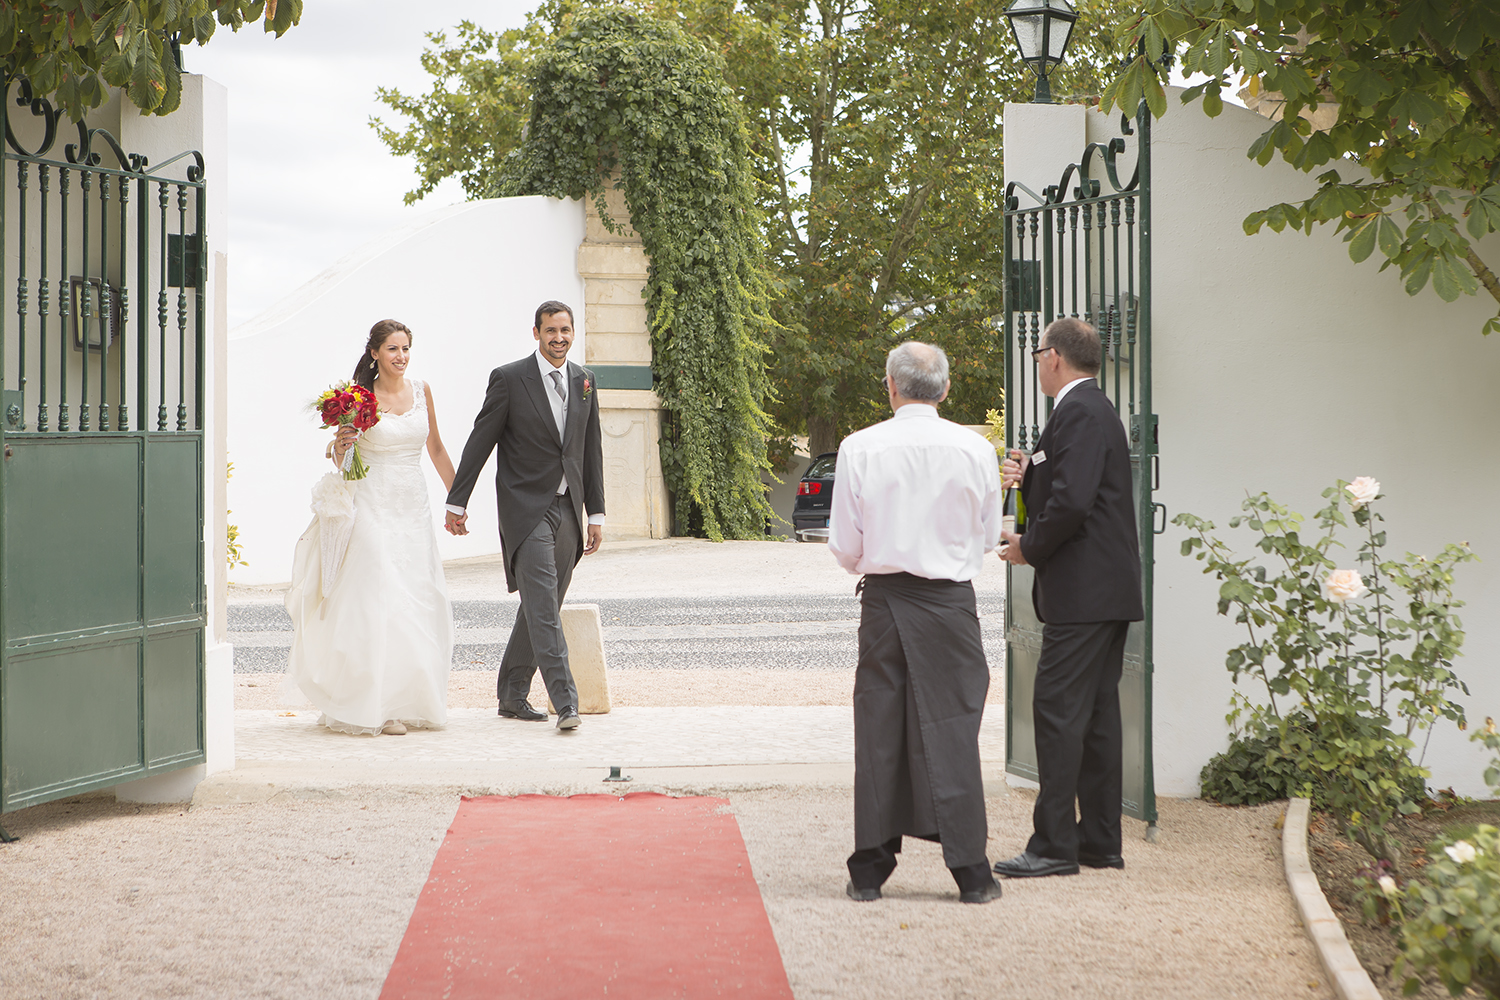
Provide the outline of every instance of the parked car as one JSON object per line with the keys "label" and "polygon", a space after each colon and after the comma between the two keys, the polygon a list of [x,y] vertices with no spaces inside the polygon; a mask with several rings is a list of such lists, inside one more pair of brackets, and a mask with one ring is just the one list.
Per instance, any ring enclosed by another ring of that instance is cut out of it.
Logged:
{"label": "parked car", "polygon": [[821,454],[812,461],[799,482],[792,517],[793,526],[797,538],[802,541],[826,541],[835,479],[836,452]]}

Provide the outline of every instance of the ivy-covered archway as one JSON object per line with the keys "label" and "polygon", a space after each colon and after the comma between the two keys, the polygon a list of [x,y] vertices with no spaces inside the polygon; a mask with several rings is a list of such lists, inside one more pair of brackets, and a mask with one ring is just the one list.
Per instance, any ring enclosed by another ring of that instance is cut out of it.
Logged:
{"label": "ivy-covered archway", "polygon": [[618,227],[604,204],[607,180],[617,169],[626,204],[651,262],[646,289],[654,385],[669,419],[661,444],[663,470],[674,497],[678,526],[698,526],[711,539],[760,537],[770,513],[761,479],[766,460],[765,368],[766,282],[743,115],[723,76],[722,61],[673,24],[618,9],[585,11],[572,16],[534,64],[532,111],[526,137],[501,168],[497,194],[593,197],[607,226]]}

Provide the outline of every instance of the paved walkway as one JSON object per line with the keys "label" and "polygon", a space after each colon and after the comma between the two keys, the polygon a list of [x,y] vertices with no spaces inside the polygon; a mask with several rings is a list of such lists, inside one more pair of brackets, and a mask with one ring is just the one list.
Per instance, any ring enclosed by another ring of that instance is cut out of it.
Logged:
{"label": "paved walkway", "polygon": [[[489,762],[502,764],[519,776],[532,764],[586,767],[699,767],[853,762],[852,709],[824,706],[776,707],[736,706],[683,708],[620,707],[607,714],[586,716],[580,729],[566,734],[547,724],[500,719],[489,709],[453,709],[445,730],[413,730],[404,737],[350,737],[318,725],[319,712],[236,711],[237,760],[244,762],[358,761],[363,762]],[[1004,764],[1003,711],[992,706],[986,713],[980,736],[981,759]]]}

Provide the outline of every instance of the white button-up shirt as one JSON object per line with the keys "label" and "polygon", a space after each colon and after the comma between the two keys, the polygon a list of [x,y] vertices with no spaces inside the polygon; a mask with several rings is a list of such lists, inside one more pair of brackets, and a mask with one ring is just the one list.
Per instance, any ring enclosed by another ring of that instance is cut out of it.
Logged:
{"label": "white button-up shirt", "polygon": [[909,402],[898,409],[893,418],[850,435],[840,445],[837,461],[828,546],[842,567],[854,574],[906,573],[929,579],[969,581],[979,574],[985,554],[1001,541],[1002,503],[997,452],[987,440],[967,428],[939,417],[935,406]]}

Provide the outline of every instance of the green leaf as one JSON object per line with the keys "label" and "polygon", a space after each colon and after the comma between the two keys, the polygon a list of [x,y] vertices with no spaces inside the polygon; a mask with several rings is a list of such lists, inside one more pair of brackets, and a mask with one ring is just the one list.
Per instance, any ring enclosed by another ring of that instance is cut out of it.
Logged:
{"label": "green leaf", "polygon": [[1399,121],[1409,120],[1419,125],[1425,126],[1445,115],[1444,109],[1430,98],[1420,91],[1413,89],[1405,89],[1398,97],[1389,110],[1389,115]]}
{"label": "green leaf", "polygon": [[1403,235],[1397,223],[1387,215],[1383,213],[1379,217],[1378,240],[1381,251],[1388,259],[1393,259],[1398,256],[1402,248]]}
{"label": "green leaf", "polygon": [[1160,81],[1153,72],[1145,81],[1145,98],[1149,110],[1152,116],[1159,119],[1165,115],[1168,106],[1165,91]]}
{"label": "green leaf", "polygon": [[1368,259],[1375,249],[1378,230],[1378,223],[1381,216],[1371,216],[1362,221],[1357,227],[1349,232],[1346,239],[1349,244],[1349,255],[1354,262],[1360,263]]}

